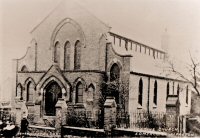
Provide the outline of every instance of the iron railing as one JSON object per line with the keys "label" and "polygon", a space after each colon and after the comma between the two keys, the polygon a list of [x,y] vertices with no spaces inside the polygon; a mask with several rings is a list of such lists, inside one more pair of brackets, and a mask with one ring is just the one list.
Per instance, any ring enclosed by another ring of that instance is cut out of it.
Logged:
{"label": "iron railing", "polygon": [[[168,115],[166,113],[160,112],[154,112],[140,111],[136,111],[138,112],[126,113],[128,112],[122,113],[124,112],[119,112],[117,113],[116,122],[116,127],[119,128],[128,128],[145,129],[154,130],[166,132],[175,132],[177,131],[177,127],[175,126],[171,127],[167,125],[167,118],[168,120],[170,119]],[[172,115],[175,117],[176,117],[176,115]]]}
{"label": "iron railing", "polygon": [[69,110],[66,115],[66,125],[71,126],[78,127],[95,128],[102,128],[103,126],[103,116],[101,112],[99,111],[94,112],[96,113],[92,113],[92,111],[80,110]]}

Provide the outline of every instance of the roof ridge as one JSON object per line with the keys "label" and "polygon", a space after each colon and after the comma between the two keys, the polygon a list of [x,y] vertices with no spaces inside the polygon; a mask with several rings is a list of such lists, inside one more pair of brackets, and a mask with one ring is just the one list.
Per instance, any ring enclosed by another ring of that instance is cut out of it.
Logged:
{"label": "roof ridge", "polygon": [[40,20],[38,24],[33,27],[30,32],[31,33],[41,25],[39,24],[41,24],[54,12],[61,4],[62,3],[63,3],[64,0],[61,0],[61,3],[60,1],[59,4],[52,9],[45,17]]}
{"label": "roof ridge", "polygon": [[87,8],[84,7],[86,6],[81,5],[80,2],[79,2],[76,0],[74,0],[78,5],[88,13],[94,17],[96,19],[107,27],[111,29],[111,26],[110,26],[104,22],[94,14],[90,12]]}
{"label": "roof ridge", "polygon": [[[92,16],[100,22],[110,29],[111,29],[111,27],[100,19],[95,15],[92,13],[86,8],[82,5],[76,0],[67,0],[68,1],[70,1],[77,4],[78,6]],[[67,1],[66,0],[62,0],[61,0],[58,5],[53,8],[39,23],[34,27],[33,28],[30,32],[31,33],[39,27],[41,23],[42,24],[56,9],[60,6],[60,5],[66,2]]]}

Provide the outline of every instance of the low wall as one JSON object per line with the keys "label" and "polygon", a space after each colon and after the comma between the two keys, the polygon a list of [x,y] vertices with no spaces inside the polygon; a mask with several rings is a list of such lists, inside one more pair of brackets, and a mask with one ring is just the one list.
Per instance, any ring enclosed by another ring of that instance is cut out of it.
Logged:
{"label": "low wall", "polygon": [[114,128],[112,132],[112,135],[117,137],[117,136],[132,137],[167,137],[167,133],[163,132],[153,131],[146,130],[134,129],[130,129],[118,128]]}
{"label": "low wall", "polygon": [[67,126],[63,126],[61,129],[61,136],[62,138],[66,135],[80,136],[93,137],[105,137],[106,135],[104,129],[97,129],[89,128],[75,127]]}

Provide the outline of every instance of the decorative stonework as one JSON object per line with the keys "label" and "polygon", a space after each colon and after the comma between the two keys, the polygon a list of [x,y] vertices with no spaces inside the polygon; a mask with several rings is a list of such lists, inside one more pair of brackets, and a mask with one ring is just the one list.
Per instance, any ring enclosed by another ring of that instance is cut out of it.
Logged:
{"label": "decorative stonework", "polygon": [[84,33],[81,28],[79,24],[75,21],[70,18],[66,18],[64,19],[57,25],[52,34],[51,39],[51,44],[50,45],[51,47],[54,46],[55,39],[57,34],[62,27],[66,24],[68,23],[71,24],[76,28],[78,28],[76,29],[80,32],[84,39],[83,43],[82,41],[83,47],[85,47],[85,43],[86,39]]}

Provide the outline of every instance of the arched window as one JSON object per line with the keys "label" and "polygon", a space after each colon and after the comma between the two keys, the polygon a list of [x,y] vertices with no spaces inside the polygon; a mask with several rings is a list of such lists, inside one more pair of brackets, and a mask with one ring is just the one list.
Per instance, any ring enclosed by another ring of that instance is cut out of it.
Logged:
{"label": "arched window", "polygon": [[74,57],[74,68],[75,70],[80,69],[81,65],[81,43],[78,39],[78,42],[77,40],[75,44]]}
{"label": "arched window", "polygon": [[62,95],[61,88],[58,84],[57,82],[53,81],[49,83],[45,89],[46,93],[45,91],[45,112],[46,114],[44,115],[51,116],[55,116],[56,112],[56,110],[55,106],[58,100],[58,98],[62,98]]}
{"label": "arched window", "polygon": [[141,78],[139,81],[139,91],[138,98],[138,102],[142,107],[142,103],[143,101],[142,102],[143,94],[143,82]]}
{"label": "arched window", "polygon": [[154,93],[153,102],[156,106],[157,104],[157,81],[155,81],[154,86]]}
{"label": "arched window", "polygon": [[24,65],[23,67],[22,65],[21,71],[26,72],[28,71],[28,68]]}
{"label": "arched window", "polygon": [[69,70],[70,68],[70,51],[71,53],[70,49],[71,51],[70,46],[71,46],[69,41],[68,40],[65,44],[64,49],[64,68],[65,70]]}
{"label": "arched window", "polygon": [[177,88],[177,96],[179,96],[180,88],[178,83]]}
{"label": "arched window", "polygon": [[81,82],[78,82],[77,86],[76,84],[76,103],[83,103],[83,94],[84,88],[82,83]]}
{"label": "arched window", "polygon": [[168,81],[166,90],[167,92],[167,96],[166,99],[169,95],[170,87],[169,88],[169,83]]}
{"label": "arched window", "polygon": [[27,102],[33,102],[33,98],[34,94],[33,96],[34,92],[34,86],[33,82],[29,81],[27,85]]}
{"label": "arched window", "polygon": [[59,63],[60,59],[60,46],[59,42],[56,42],[54,48],[54,61],[55,63]]}
{"label": "arched window", "polygon": [[95,94],[95,88],[93,84],[90,84],[88,88],[88,97],[87,95],[88,99],[93,99]]}
{"label": "arched window", "polygon": [[186,88],[186,104],[188,104],[188,94],[189,90],[188,89],[188,85]]}
{"label": "arched window", "polygon": [[120,77],[120,70],[119,66],[115,63],[114,63],[111,68],[110,71],[110,81],[114,81],[119,79]]}

